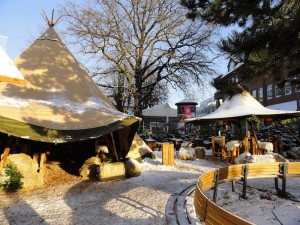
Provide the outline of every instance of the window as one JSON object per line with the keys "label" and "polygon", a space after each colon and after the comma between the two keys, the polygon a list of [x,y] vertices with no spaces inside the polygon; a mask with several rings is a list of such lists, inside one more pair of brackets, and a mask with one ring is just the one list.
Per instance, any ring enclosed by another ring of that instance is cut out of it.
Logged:
{"label": "window", "polygon": [[257,96],[256,90],[252,90],[252,95],[255,99]]}
{"label": "window", "polygon": [[231,79],[231,83],[235,83],[235,78],[233,76]]}
{"label": "window", "polygon": [[288,95],[292,93],[291,82],[285,82],[284,91],[285,89],[285,95]]}
{"label": "window", "polygon": [[234,76],[232,77],[231,78],[231,83],[238,83],[238,76]]}
{"label": "window", "polygon": [[235,62],[232,60],[230,60],[228,68],[228,71],[232,71],[233,70],[235,66]]}
{"label": "window", "polygon": [[281,88],[279,88],[276,84],[275,87],[275,97],[280,97],[281,95]]}
{"label": "window", "polygon": [[237,75],[235,78],[235,82],[238,83],[239,82],[238,77]]}
{"label": "window", "polygon": [[300,84],[296,84],[295,87],[295,92],[300,92]]}
{"label": "window", "polygon": [[259,101],[263,101],[263,88],[262,87],[258,89],[258,99]]}
{"label": "window", "polygon": [[273,95],[272,97],[272,84],[268,84],[270,85],[267,85],[267,99],[272,99]]}

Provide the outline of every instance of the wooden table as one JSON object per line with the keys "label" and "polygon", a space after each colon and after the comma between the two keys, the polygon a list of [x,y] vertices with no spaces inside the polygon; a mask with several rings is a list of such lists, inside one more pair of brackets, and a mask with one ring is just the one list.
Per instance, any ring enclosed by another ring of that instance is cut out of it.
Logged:
{"label": "wooden table", "polygon": [[183,142],[183,140],[182,139],[170,138],[169,140],[173,143],[176,150],[177,151],[179,151],[181,147],[181,145]]}
{"label": "wooden table", "polygon": [[212,136],[212,159],[219,158],[223,160],[226,160],[226,156],[225,141],[225,136]]}
{"label": "wooden table", "polygon": [[157,150],[156,149],[156,140],[149,138],[150,139],[145,139],[145,141],[149,148],[153,151]]}
{"label": "wooden table", "polygon": [[258,146],[260,150],[261,148],[262,154],[268,153],[272,153],[273,151],[273,143],[271,142],[260,142],[259,141]]}
{"label": "wooden table", "polygon": [[239,141],[237,140],[233,140],[229,141],[226,145],[226,147],[228,155],[228,160],[230,163],[234,163],[235,158],[239,156],[240,152],[240,145],[241,145]]}

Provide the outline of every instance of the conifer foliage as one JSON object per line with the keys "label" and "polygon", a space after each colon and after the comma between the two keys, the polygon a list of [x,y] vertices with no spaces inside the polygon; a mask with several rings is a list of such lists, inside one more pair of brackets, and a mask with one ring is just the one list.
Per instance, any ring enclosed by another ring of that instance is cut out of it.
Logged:
{"label": "conifer foliage", "polygon": [[224,52],[230,55],[240,56],[245,65],[239,68],[238,72],[245,80],[250,79],[254,79],[262,75],[272,76],[278,81],[284,79],[282,72],[283,68],[287,69],[287,76],[294,76],[300,73],[299,57],[300,53],[299,45],[300,37],[300,0],[247,0],[243,1],[237,0],[182,0],[181,3],[189,9],[188,17],[194,19],[199,17],[215,24],[226,27],[231,25],[235,25],[239,27],[241,31],[234,31],[229,38],[222,40],[219,47]]}

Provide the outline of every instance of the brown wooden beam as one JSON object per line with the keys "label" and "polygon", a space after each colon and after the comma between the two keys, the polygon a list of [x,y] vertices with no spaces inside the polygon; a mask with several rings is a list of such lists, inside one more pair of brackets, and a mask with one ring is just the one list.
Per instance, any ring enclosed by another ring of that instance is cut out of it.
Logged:
{"label": "brown wooden beam", "polygon": [[113,146],[113,151],[115,155],[117,162],[121,162],[120,161],[119,157],[117,153],[115,144],[114,137],[113,133],[111,133],[112,144]]}

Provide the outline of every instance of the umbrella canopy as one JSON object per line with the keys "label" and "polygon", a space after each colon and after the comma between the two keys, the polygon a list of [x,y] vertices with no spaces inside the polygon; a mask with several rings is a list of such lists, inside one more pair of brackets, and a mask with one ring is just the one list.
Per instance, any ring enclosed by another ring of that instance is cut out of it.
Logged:
{"label": "umbrella canopy", "polygon": [[20,84],[26,84],[26,83],[22,74],[21,73],[3,49],[0,46],[0,82],[6,82]]}
{"label": "umbrella canopy", "polygon": [[122,113],[116,110],[110,101],[100,90],[63,43],[51,25],[48,30],[41,35],[37,40],[18,57],[14,61],[16,65],[24,76],[27,82],[27,86],[20,86],[4,83],[0,88],[0,131],[15,136],[40,141],[54,143],[58,143],[90,139],[121,130],[126,130],[126,136],[123,132],[116,144],[126,141],[127,144],[125,153],[129,149],[133,136],[137,129],[139,118]]}
{"label": "umbrella canopy", "polygon": [[210,114],[200,117],[185,120],[188,122],[202,122],[212,120],[224,120],[237,119],[247,117],[254,115],[260,118],[266,118],[283,119],[296,117],[300,117],[300,111],[275,110],[269,109],[260,104],[251,94],[244,90],[243,92],[225,100],[217,110]]}

